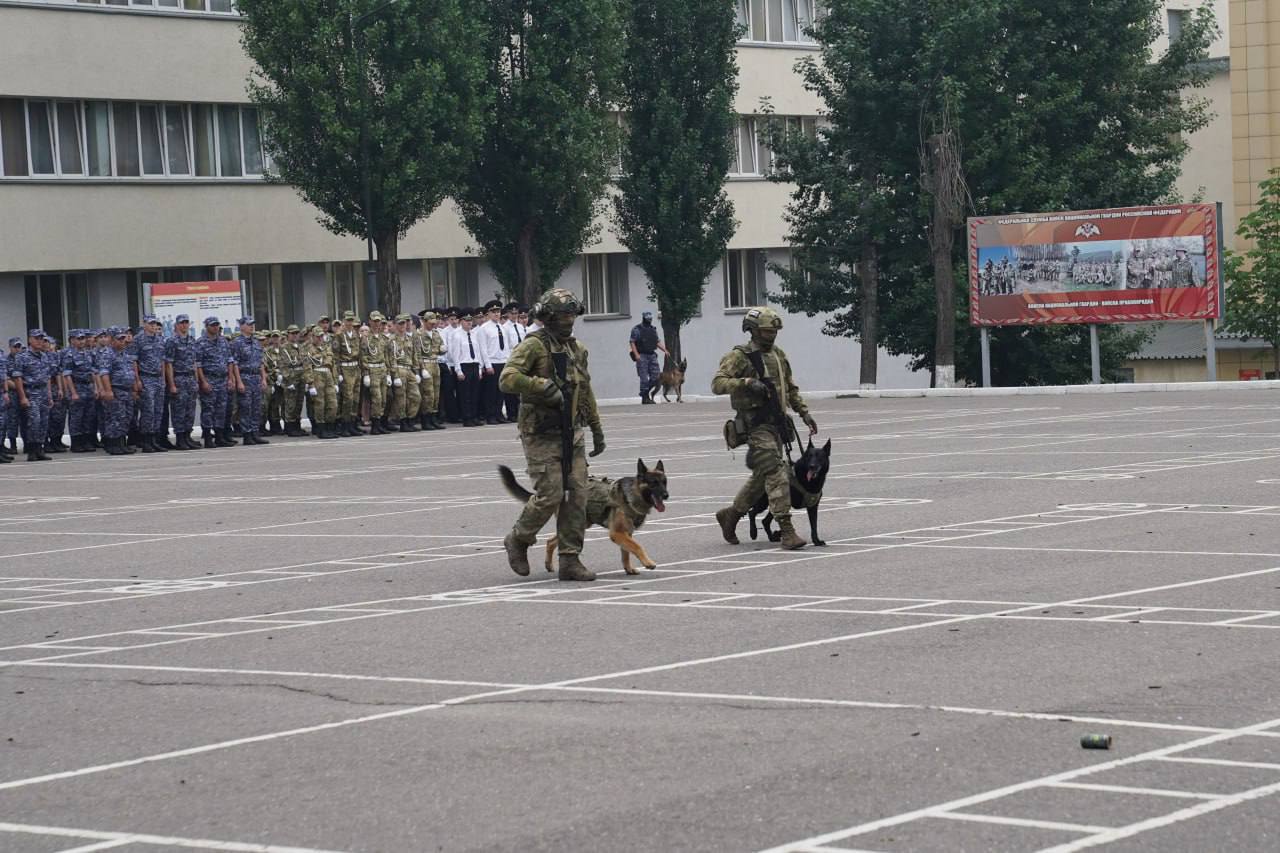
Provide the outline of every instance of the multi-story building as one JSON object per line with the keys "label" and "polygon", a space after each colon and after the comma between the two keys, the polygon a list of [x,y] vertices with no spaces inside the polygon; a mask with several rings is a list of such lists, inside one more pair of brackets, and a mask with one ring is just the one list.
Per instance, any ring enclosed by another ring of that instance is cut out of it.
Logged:
{"label": "multi-story building", "polygon": [[[147,283],[240,278],[261,328],[300,324],[350,308],[367,312],[360,283],[365,243],[327,232],[292,188],[266,182],[258,118],[245,93],[252,66],[240,45],[240,23],[232,0],[0,0],[0,338],[40,326],[61,340],[68,328],[139,323]],[[748,34],[739,46],[738,148],[727,186],[741,222],[722,263],[711,276],[700,316],[685,329],[681,340],[690,368],[687,391],[706,392],[719,355],[741,339],[740,315],[778,285],[768,263],[788,263],[782,216],[788,188],[765,180],[769,153],[759,144],[753,115],[767,95],[776,111],[811,127],[820,106],[792,69],[798,59],[814,49],[804,34],[815,0],[741,0],[738,8]],[[630,328],[652,304],[645,279],[606,224],[601,239],[564,272],[560,283],[585,296],[589,311],[580,333],[594,353],[593,371],[602,396],[630,397],[637,387],[627,345]],[[476,305],[501,289],[448,202],[409,232],[399,248],[404,310],[413,311],[432,305]],[[784,341],[806,388],[856,388],[856,343],[822,336],[823,317],[788,316]],[[927,376],[912,376],[901,360],[882,354],[881,385],[927,385]]]}
{"label": "multi-story building", "polygon": [[[245,93],[252,66],[240,46],[240,23],[232,0],[0,0],[0,340],[40,325],[61,340],[68,328],[139,322],[148,282],[243,279],[249,305],[263,328],[303,323],[350,308],[367,312],[360,283],[364,243],[327,232],[292,188],[266,182],[257,115]],[[801,127],[812,127],[821,106],[793,71],[797,60],[815,50],[803,34],[816,0],[736,0],[746,35],[739,44],[738,147],[727,185],[740,224],[723,261],[711,275],[701,312],[682,335],[691,392],[706,392],[718,356],[741,339],[740,314],[778,287],[769,263],[788,263],[783,214],[788,188],[765,180],[769,152],[760,144],[754,115],[767,95],[777,114],[794,117]],[[1214,124],[1195,136],[1180,188],[1184,196],[1225,202],[1229,232],[1250,198],[1251,182],[1280,157],[1261,130],[1267,119],[1267,23],[1232,25],[1231,68],[1225,37],[1214,52]],[[564,272],[560,283],[583,295],[590,309],[580,333],[594,352],[593,370],[604,396],[631,396],[635,381],[625,342],[641,311],[653,308],[645,278],[605,223],[601,238]],[[448,202],[407,234],[399,249],[404,309],[483,302],[501,289]],[[805,387],[825,390],[857,387],[857,342],[822,336],[824,318],[789,315],[784,341]],[[928,376],[909,372],[904,360],[881,353],[881,387],[925,386]],[[1276,8],[1280,0],[1230,1],[1236,23]],[[1199,0],[1166,0],[1171,35]],[[1139,379],[1157,377],[1164,368],[1136,366]],[[1225,33],[1227,0],[1213,0]],[[1233,114],[1236,128],[1251,130],[1229,147]]]}

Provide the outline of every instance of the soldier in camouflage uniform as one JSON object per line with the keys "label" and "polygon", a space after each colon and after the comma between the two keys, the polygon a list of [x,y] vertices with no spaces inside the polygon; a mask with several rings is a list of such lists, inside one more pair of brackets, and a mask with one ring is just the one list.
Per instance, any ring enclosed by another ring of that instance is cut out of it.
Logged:
{"label": "soldier in camouflage uniform", "polygon": [[99,387],[104,404],[104,417],[103,434],[107,452],[111,455],[126,455],[134,452],[126,440],[134,409],[143,389],[138,373],[135,353],[131,350],[128,330],[113,326],[109,331],[112,338],[112,354],[100,371]]}
{"label": "soldier in camouflage uniform", "polygon": [[[723,357],[712,383],[713,394],[730,396],[739,423],[745,427],[748,448],[747,463],[752,475],[738,493],[732,505],[715,513],[725,540],[731,544],[738,544],[735,526],[762,494],[768,494],[769,509],[779,524],[782,547],[791,551],[802,548],[808,543],[797,534],[791,520],[789,466],[783,448],[791,443],[791,435],[782,435],[778,421],[785,418],[788,433],[794,430],[785,414],[787,404],[800,416],[813,435],[819,430],[796,386],[786,354],[774,344],[782,325],[781,316],[771,308],[751,308],[744,317],[742,328],[752,336],[749,343],[735,347]],[[773,402],[769,384],[776,390],[777,403]],[[763,367],[764,376],[757,370],[756,361]],[[778,402],[785,408],[776,413]]]}
{"label": "soldier in camouflage uniform", "polygon": [[261,431],[269,435],[282,435],[284,431],[284,395],[285,387],[280,348],[280,332],[270,329],[265,336],[266,343],[264,349],[263,363],[267,378],[267,383],[264,389],[264,420]]}
{"label": "soldier in camouflage uniform", "polygon": [[201,446],[191,441],[191,432],[193,428],[198,387],[195,375],[196,353],[196,340],[190,336],[190,317],[181,313],[176,319],[173,334],[166,340],[164,359],[172,422],[175,435],[175,447],[179,450],[196,450]]}
{"label": "soldier in camouflage uniform", "polygon": [[387,389],[392,383],[388,372],[386,338],[383,333],[384,316],[380,312],[374,311],[369,314],[370,335],[360,338],[360,358],[363,387],[368,389],[370,401],[371,434],[378,435],[393,432],[385,421]]}
{"label": "soldier in camouflage uniform", "polygon": [[336,363],[339,394],[339,416],[342,436],[365,435],[359,424],[362,381],[361,359],[361,341],[358,330],[357,315],[352,311],[344,311],[342,324],[333,331],[332,343]]}
{"label": "soldier in camouflage uniform", "polygon": [[1189,288],[1198,286],[1194,264],[1189,260],[1187,250],[1179,247],[1175,252],[1176,257],[1171,266],[1171,287],[1178,288]]}
{"label": "soldier in camouflage uniform", "polygon": [[300,357],[302,368],[302,378],[310,402],[309,406],[312,424],[312,434],[319,439],[335,439],[341,437],[338,432],[336,422],[338,415],[337,386],[335,375],[335,364],[332,346],[325,339],[325,330],[318,325],[311,329],[310,341],[300,348]]}
{"label": "soldier in camouflage uniform", "polygon": [[401,314],[396,317],[394,329],[387,343],[388,363],[392,378],[392,399],[388,406],[389,416],[397,421],[401,432],[414,432],[422,429],[415,422],[421,402],[415,342],[407,335],[411,318],[410,314]]}
{"label": "soldier in camouflage uniform", "polygon": [[290,325],[286,330],[287,340],[282,343],[279,350],[279,366],[284,377],[283,400],[283,414],[286,436],[299,437],[305,435],[301,428],[302,403],[306,390],[301,352],[300,328],[296,325]]}
{"label": "soldier in camouflage uniform", "polygon": [[[583,565],[580,558],[587,521],[587,466],[582,429],[589,428],[592,434],[592,458],[605,451],[604,434],[591,385],[587,349],[572,336],[574,322],[586,309],[572,292],[557,288],[543,294],[533,312],[543,326],[514,348],[499,379],[501,392],[519,394],[523,403],[517,420],[534,492],[504,543],[510,566],[518,575],[527,576],[530,571],[526,550],[535,543],[538,531],[555,514],[559,549],[559,579],[563,581],[592,581],[597,576]],[[569,496],[564,490],[562,414],[568,406],[573,431],[571,468],[568,476]],[[564,376],[558,376],[556,356],[563,356]]]}
{"label": "soldier in camouflage uniform", "polygon": [[441,377],[439,359],[444,350],[444,343],[440,334],[435,328],[437,317],[436,313],[425,311],[422,314],[422,326],[415,334],[415,348],[419,369],[421,402],[419,412],[419,419],[423,429],[442,430],[446,428],[437,413],[439,405]]}

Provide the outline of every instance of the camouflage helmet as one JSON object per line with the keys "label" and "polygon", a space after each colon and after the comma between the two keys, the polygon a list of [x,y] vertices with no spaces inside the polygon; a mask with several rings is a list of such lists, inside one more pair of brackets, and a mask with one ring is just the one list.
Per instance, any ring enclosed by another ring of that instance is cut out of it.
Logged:
{"label": "camouflage helmet", "polygon": [[753,332],[758,329],[767,329],[780,330],[783,326],[782,317],[774,309],[766,307],[755,307],[748,310],[744,316],[741,329],[745,332]]}
{"label": "camouflage helmet", "polygon": [[562,288],[554,288],[543,293],[533,308],[532,312],[535,318],[540,319],[555,314],[571,314],[578,317],[585,313],[585,308],[579,298],[569,290]]}

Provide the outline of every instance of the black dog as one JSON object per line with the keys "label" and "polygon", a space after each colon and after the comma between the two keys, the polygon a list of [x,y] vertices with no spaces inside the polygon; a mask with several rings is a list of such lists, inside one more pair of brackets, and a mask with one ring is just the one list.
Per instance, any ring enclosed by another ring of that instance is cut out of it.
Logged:
{"label": "black dog", "polygon": [[[811,541],[814,546],[826,546],[825,542],[819,537],[817,525],[818,507],[830,465],[831,443],[829,439],[822,448],[816,448],[810,439],[807,447],[799,459],[794,462],[790,478],[790,502],[793,509],[806,508],[811,530]],[[770,543],[780,541],[781,531],[772,530],[773,514],[768,512],[768,495],[763,495],[749,511],[750,535],[754,541],[757,537],[757,515],[766,513],[761,525]]]}

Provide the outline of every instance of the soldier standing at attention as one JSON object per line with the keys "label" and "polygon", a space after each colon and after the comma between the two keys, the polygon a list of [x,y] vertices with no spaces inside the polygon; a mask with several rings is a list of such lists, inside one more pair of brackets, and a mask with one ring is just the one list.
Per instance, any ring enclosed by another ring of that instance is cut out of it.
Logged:
{"label": "soldier standing at attention", "polygon": [[195,368],[200,402],[203,443],[205,448],[236,446],[224,424],[227,415],[228,397],[231,390],[231,367],[233,360],[229,342],[222,336],[220,321],[215,316],[204,319],[205,334],[197,341],[195,349]]}
{"label": "soldier standing at attention", "polygon": [[128,446],[126,439],[133,416],[134,405],[141,395],[141,384],[138,374],[136,357],[130,344],[128,329],[114,327],[108,330],[112,339],[112,353],[105,363],[105,370],[100,367],[100,384],[105,407],[103,435],[108,455],[125,455],[135,453],[134,449]]}
{"label": "soldier standing at attention", "polygon": [[418,432],[422,428],[415,423],[421,403],[420,381],[416,343],[408,334],[413,318],[408,314],[403,313],[396,316],[394,332],[388,343],[389,360],[393,371],[393,403],[391,407],[392,417],[398,420],[400,432]]}
{"label": "soldier standing at attention", "polygon": [[478,427],[483,423],[479,417],[479,398],[481,382],[482,356],[480,343],[473,328],[473,320],[469,309],[464,309],[460,317],[460,325],[454,336],[455,348],[450,350],[451,368],[455,376],[460,416],[464,427]]}
{"label": "soldier standing at attention", "polygon": [[1196,277],[1195,267],[1189,259],[1187,250],[1179,247],[1175,252],[1175,259],[1171,265],[1171,273],[1170,286],[1176,288],[1186,288],[1199,286]]}
{"label": "soldier standing at attention", "polygon": [[472,336],[477,343],[481,359],[480,400],[479,412],[487,424],[492,425],[507,422],[502,413],[502,397],[498,385],[498,378],[505,364],[510,346],[507,342],[502,319],[503,308],[501,300],[488,301],[482,308],[484,319],[472,330]]}
{"label": "soldier standing at attention", "polygon": [[339,393],[339,416],[342,436],[365,435],[360,425],[361,379],[361,340],[357,327],[357,315],[349,310],[343,313],[341,326],[334,331],[332,343],[337,373],[336,379]]}
{"label": "soldier standing at attention", "polygon": [[580,562],[586,525],[587,469],[583,430],[584,426],[592,432],[592,458],[605,451],[604,434],[589,378],[587,349],[572,336],[574,322],[586,309],[572,292],[557,288],[543,294],[533,312],[543,327],[530,335],[512,352],[500,378],[501,391],[521,395],[519,431],[535,494],[530,498],[504,543],[510,566],[518,575],[527,576],[531,572],[526,551],[535,543],[538,532],[554,514],[559,542],[559,581],[593,581],[597,575]]}
{"label": "soldier standing at attention", "polygon": [[813,436],[819,430],[801,396],[785,354],[775,343],[783,319],[772,308],[751,308],[744,316],[742,328],[752,336],[749,343],[735,347],[723,357],[712,383],[713,394],[730,395],[732,407],[746,423],[748,453],[746,463],[752,474],[729,506],[715,513],[726,542],[737,545],[736,525],[763,493],[768,495],[769,509],[782,531],[781,546],[789,551],[802,548],[809,543],[797,534],[791,520],[790,475],[784,447],[790,448],[794,429],[784,407],[788,404],[800,416]]}
{"label": "soldier standing at attention", "polygon": [[28,461],[51,461],[44,451],[47,434],[50,398],[52,394],[53,363],[43,358],[44,330],[34,329],[29,332],[27,349],[21,352],[10,363],[10,377],[14,382],[19,408],[26,412],[27,426],[24,441]]}
{"label": "soldier standing at attention", "polygon": [[283,412],[285,435],[292,437],[300,437],[306,434],[301,429],[302,400],[305,395],[304,372],[301,355],[300,329],[296,324],[292,324],[285,330],[287,338],[279,348],[279,363],[284,378],[283,399]]}
{"label": "soldier standing at attention", "polygon": [[434,330],[435,314],[425,310],[420,313],[421,326],[412,335],[413,348],[419,381],[420,401],[418,415],[419,426],[424,430],[435,430],[444,428],[435,415],[438,402],[438,390],[440,378],[437,357],[443,342]]}
{"label": "soldier standing at attention", "polygon": [[312,435],[320,439],[335,439],[340,437],[336,424],[338,409],[334,354],[330,342],[326,341],[324,329],[317,325],[311,329],[311,340],[300,348],[299,354],[302,367],[302,379],[309,399],[312,424]]}
{"label": "soldier standing at attention", "polygon": [[[10,402],[12,397],[10,390],[12,383],[9,377],[9,358],[6,350],[0,349],[0,441],[7,435],[7,428],[11,410]],[[4,444],[0,442],[0,464],[6,464],[13,461],[13,457],[8,454]]]}
{"label": "soldier standing at attention", "polygon": [[395,431],[390,429],[386,421],[386,405],[387,389],[392,383],[388,372],[386,340],[383,333],[384,315],[377,311],[372,311],[369,316],[370,333],[360,339],[362,386],[368,390],[370,401],[370,415],[371,425],[370,434],[379,435]]}
{"label": "soldier standing at attention", "polygon": [[661,374],[657,354],[659,350],[669,357],[669,353],[660,340],[658,330],[653,326],[653,313],[645,310],[642,314],[642,323],[633,327],[630,337],[631,356],[636,365],[640,386],[639,392],[642,404],[655,404],[649,393]]}
{"label": "soldier standing at attention", "polygon": [[155,443],[163,418],[163,410],[165,395],[164,366],[164,354],[165,342],[160,333],[161,324],[154,315],[146,315],[143,319],[143,332],[132,341],[131,350],[137,361],[138,371],[142,389],[138,403],[142,453],[165,452]]}
{"label": "soldier standing at attention", "polygon": [[255,318],[247,316],[239,319],[240,334],[231,345],[232,357],[231,368],[235,387],[240,395],[240,424],[245,447],[270,443],[257,435],[262,419],[263,391],[267,383],[262,345],[254,336]]}
{"label": "soldier standing at attention", "polygon": [[69,427],[71,435],[71,453],[93,452],[96,429],[95,409],[96,405],[94,358],[91,350],[88,330],[80,329],[72,331],[73,348],[64,360],[65,391],[70,399]]}
{"label": "soldier standing at attention", "polygon": [[164,360],[172,423],[175,435],[175,450],[195,450],[200,448],[190,439],[194,424],[195,404],[198,389],[195,374],[196,342],[190,335],[190,317],[185,314],[179,314],[176,319],[173,334],[165,341]]}

